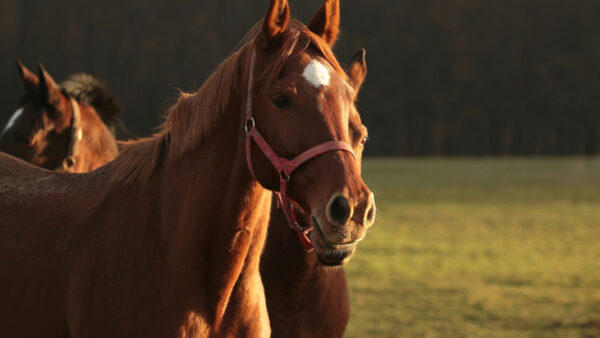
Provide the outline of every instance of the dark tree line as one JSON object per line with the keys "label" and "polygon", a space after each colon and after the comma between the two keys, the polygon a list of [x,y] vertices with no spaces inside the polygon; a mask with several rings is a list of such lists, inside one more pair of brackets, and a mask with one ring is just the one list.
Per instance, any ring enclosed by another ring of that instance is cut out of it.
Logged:
{"label": "dark tree line", "polygon": [[[342,33],[336,51],[341,60],[347,60],[359,48],[366,47],[369,73],[357,104],[372,137],[367,149],[370,155],[463,155],[598,154],[600,150],[600,2],[592,0],[513,0],[495,1],[473,0],[454,1],[442,0],[342,0]],[[213,1],[172,0],[168,1],[110,0],[0,0],[0,104],[0,124],[12,114],[21,91],[14,64],[17,57],[32,68],[41,60],[57,81],[74,72],[86,71],[106,81],[118,96],[128,113],[122,118],[133,135],[147,135],[159,124],[161,115],[177,95],[177,88],[192,90],[198,87],[222,59],[229,54],[253,24],[264,14],[268,1],[217,0]],[[306,22],[320,5],[320,0],[291,1],[293,13]]]}

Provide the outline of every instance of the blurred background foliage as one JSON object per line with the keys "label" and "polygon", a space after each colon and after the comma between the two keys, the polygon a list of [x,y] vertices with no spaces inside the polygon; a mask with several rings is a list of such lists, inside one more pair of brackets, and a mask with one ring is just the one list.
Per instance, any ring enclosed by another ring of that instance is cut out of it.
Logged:
{"label": "blurred background foliage", "polygon": [[[369,74],[358,104],[371,135],[367,155],[523,155],[597,154],[600,150],[600,2],[591,0],[516,0],[494,1],[472,0],[342,0],[342,33],[335,52],[345,62],[360,48],[367,48]],[[248,30],[264,14],[268,2],[234,0],[202,1],[179,0],[161,1],[125,0],[0,0],[0,105],[0,120],[6,121],[13,111],[22,92],[13,63],[19,58],[32,69],[41,60],[58,81],[75,72],[88,72],[106,81],[120,99],[127,112],[123,119],[134,137],[147,135],[159,124],[161,115],[177,96],[177,88],[190,91],[198,88],[220,61],[230,53]],[[291,1],[292,13],[306,23],[321,4],[320,0]]]}

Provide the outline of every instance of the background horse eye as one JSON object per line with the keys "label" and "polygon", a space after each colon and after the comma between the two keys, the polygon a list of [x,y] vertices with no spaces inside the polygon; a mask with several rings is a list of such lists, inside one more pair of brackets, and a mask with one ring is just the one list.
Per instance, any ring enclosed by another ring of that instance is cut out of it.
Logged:
{"label": "background horse eye", "polygon": [[368,142],[369,138],[368,137],[365,137],[361,140],[361,144],[364,145]]}
{"label": "background horse eye", "polygon": [[290,107],[291,106],[291,102],[286,96],[282,95],[277,95],[273,100],[274,105],[278,108],[281,109],[285,109]]}
{"label": "background horse eye", "polygon": [[29,144],[29,140],[28,138],[21,134],[17,134],[15,137],[15,141],[19,143],[28,144]]}

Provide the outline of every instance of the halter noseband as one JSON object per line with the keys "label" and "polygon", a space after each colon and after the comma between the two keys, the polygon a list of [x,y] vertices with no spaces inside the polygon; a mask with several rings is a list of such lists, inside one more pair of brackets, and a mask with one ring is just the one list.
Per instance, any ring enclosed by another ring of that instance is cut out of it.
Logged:
{"label": "halter noseband", "polygon": [[77,102],[74,98],[70,98],[70,102],[72,106],[71,132],[71,136],[67,156],[63,161],[61,167],[63,171],[67,172],[71,170],[75,165],[77,161],[77,157],[79,153],[79,145],[82,138],[81,115],[79,106]]}
{"label": "halter noseband", "polygon": [[252,99],[254,70],[254,66],[256,55],[256,50],[253,50],[250,63],[247,98],[246,100],[245,123],[245,128],[246,158],[249,169],[253,177],[260,183],[256,177],[253,168],[251,154],[253,140],[259,147],[259,148],[271,163],[279,175],[280,179],[279,191],[277,194],[280,204],[288,221],[288,225],[296,231],[303,246],[306,251],[310,251],[314,248],[307,234],[313,229],[310,224],[305,227],[299,224],[295,211],[297,208],[292,200],[287,196],[287,186],[293,172],[304,163],[322,154],[333,151],[345,151],[350,153],[356,160],[356,156],[351,146],[346,143],[338,141],[330,141],[314,146],[295,157],[291,160],[278,156],[277,154],[259,132],[252,114]]}

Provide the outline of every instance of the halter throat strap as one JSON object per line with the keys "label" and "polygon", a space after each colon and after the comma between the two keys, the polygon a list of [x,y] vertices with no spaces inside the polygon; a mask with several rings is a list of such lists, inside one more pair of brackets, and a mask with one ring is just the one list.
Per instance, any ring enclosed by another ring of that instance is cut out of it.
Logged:
{"label": "halter throat strap", "polygon": [[251,56],[245,112],[245,127],[246,159],[248,167],[254,179],[260,183],[255,174],[252,162],[252,142],[256,143],[262,152],[270,162],[279,175],[280,182],[278,196],[281,206],[288,221],[288,225],[297,232],[302,245],[306,251],[310,251],[314,248],[307,234],[312,230],[312,225],[303,226],[298,222],[295,210],[297,210],[296,203],[287,196],[287,187],[292,174],[298,167],[316,157],[328,152],[337,151],[344,151],[350,153],[356,161],[356,156],[351,146],[346,143],[338,141],[331,141],[322,143],[312,147],[290,160],[279,156],[277,154],[257,129],[256,123],[252,114],[252,99],[254,79],[254,67],[256,56],[256,50],[254,50]]}

